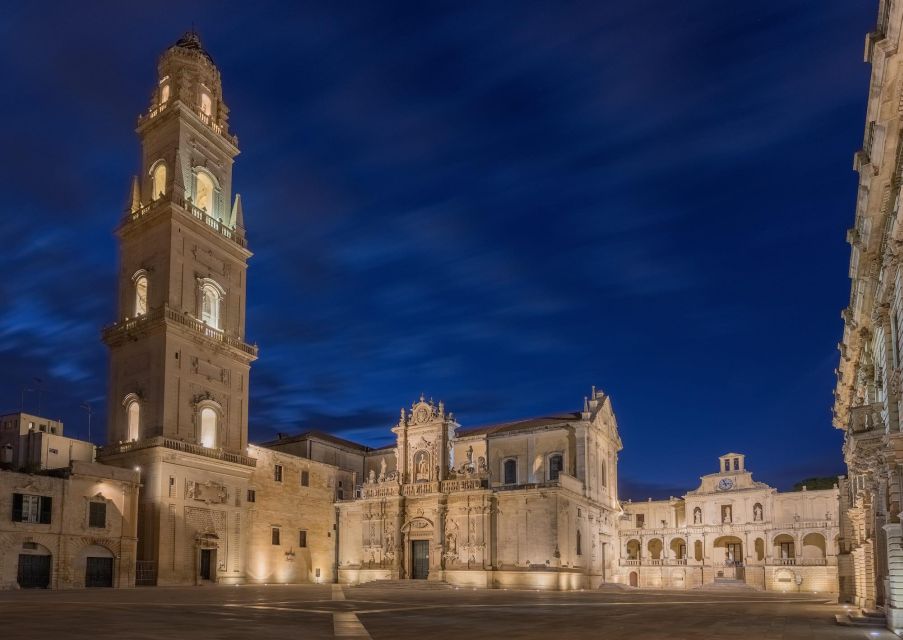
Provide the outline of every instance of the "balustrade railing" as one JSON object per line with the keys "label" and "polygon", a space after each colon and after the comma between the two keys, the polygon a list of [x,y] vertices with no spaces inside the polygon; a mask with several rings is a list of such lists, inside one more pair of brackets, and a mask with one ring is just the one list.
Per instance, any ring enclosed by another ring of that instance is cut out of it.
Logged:
{"label": "balustrade railing", "polygon": [[446,493],[465,491],[478,490],[486,488],[488,484],[488,480],[484,478],[467,478],[461,479],[446,480],[441,482],[441,492]]}
{"label": "balustrade railing", "polygon": [[164,318],[183,326],[209,339],[222,343],[256,357],[258,352],[258,348],[228,334],[184,313],[172,309],[167,305],[149,310],[146,314],[118,322],[105,328],[102,333],[104,339],[108,339],[118,334],[136,330],[141,327],[150,325]]}
{"label": "balustrade railing", "polygon": [[439,492],[440,483],[436,481],[432,482],[424,482],[413,484],[402,485],[402,496],[414,496],[431,494]]}
{"label": "balustrade railing", "polygon": [[193,217],[200,221],[221,235],[231,240],[243,248],[247,247],[246,238],[235,229],[224,223],[220,220],[208,214],[206,210],[198,207],[189,200],[180,198],[172,198],[164,195],[156,200],[150,202],[133,211],[129,210],[125,213],[123,223],[125,224],[136,221],[146,216],[160,205],[167,203],[174,203]]}
{"label": "balustrade railing", "polygon": [[244,465],[252,467],[256,466],[257,459],[216,448],[210,448],[197,444],[165,437],[164,435],[141,440],[121,442],[107,445],[98,449],[98,458],[102,457],[156,447],[163,447],[173,450]]}
{"label": "balustrade railing", "polygon": [[186,107],[205,125],[210,128],[213,132],[221,136],[237,147],[238,139],[236,135],[228,133],[223,126],[219,124],[213,116],[204,112],[199,105],[187,105],[186,103],[179,101],[172,103],[168,101],[152,108],[144,114],[138,116],[138,124],[139,126],[146,122],[154,119],[168,109],[170,105],[177,103]]}

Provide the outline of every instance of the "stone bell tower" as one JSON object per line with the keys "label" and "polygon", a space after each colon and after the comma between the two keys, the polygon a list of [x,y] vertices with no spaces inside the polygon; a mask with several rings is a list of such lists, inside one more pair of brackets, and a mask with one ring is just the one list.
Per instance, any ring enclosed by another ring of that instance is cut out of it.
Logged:
{"label": "stone bell tower", "polygon": [[162,436],[207,447],[240,453],[247,447],[248,384],[249,365],[256,357],[256,348],[245,343],[246,262],[251,255],[246,244],[240,196],[231,201],[232,165],[238,150],[236,137],[230,133],[219,72],[194,33],[187,34],[161,56],[158,66],[158,79],[148,111],[137,120],[143,158],[139,176],[133,179],[131,202],[117,231],[120,247],[118,321],[103,333],[111,355],[107,437],[110,444]]}
{"label": "stone bell tower", "polygon": [[168,48],[159,59],[157,81],[147,111],[139,117],[136,130],[141,142],[140,174],[133,179],[130,201],[116,232],[120,250],[117,321],[102,332],[110,353],[107,444],[99,454],[106,463],[140,468],[143,482],[139,520],[139,559],[154,564],[159,583],[184,584],[204,579],[216,581],[241,580],[244,518],[240,510],[255,461],[247,457],[249,373],[258,349],[245,341],[246,272],[249,258],[240,197],[231,198],[233,161],[239,152],[237,138],[230,131],[219,71],[192,31]]}

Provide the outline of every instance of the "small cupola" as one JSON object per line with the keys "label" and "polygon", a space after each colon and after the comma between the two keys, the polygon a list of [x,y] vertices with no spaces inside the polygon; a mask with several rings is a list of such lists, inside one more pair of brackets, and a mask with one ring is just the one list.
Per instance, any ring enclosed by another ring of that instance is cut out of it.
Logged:
{"label": "small cupola", "polygon": [[719,472],[726,473],[746,470],[745,469],[745,455],[737,453],[727,453],[719,457]]}

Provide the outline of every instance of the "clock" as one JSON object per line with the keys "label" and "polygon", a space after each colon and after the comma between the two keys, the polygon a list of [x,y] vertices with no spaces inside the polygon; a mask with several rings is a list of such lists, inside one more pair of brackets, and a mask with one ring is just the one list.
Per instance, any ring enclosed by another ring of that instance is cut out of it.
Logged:
{"label": "clock", "polygon": [[733,479],[729,478],[723,478],[718,482],[717,489],[723,491],[730,490],[734,485]]}

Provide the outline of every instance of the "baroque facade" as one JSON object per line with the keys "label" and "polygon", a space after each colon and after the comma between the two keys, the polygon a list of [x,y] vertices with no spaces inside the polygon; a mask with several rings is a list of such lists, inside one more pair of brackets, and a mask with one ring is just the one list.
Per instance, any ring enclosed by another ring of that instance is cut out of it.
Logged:
{"label": "baroque facade", "polygon": [[903,489],[900,464],[903,459],[903,437],[901,419],[901,356],[903,345],[903,272],[900,268],[903,230],[900,220],[900,191],[903,184],[903,111],[900,39],[903,26],[903,3],[880,0],[877,27],[866,36],[865,59],[872,64],[863,148],[854,155],[854,167],[860,173],[854,223],[846,235],[851,248],[849,272],[851,287],[849,304],[842,312],[844,324],[833,411],[835,427],[844,431],[844,455],[849,474],[841,485],[842,521],[841,525],[840,590],[844,598],[864,608],[884,607],[889,629],[903,632],[903,532],[900,520]]}
{"label": "baroque facade", "polygon": [[441,404],[422,398],[401,414],[395,428],[396,446],[362,453],[363,482],[355,499],[339,503],[338,575],[340,582],[352,584],[377,579],[427,578],[473,587],[524,586],[559,589],[594,588],[611,576],[617,561],[617,457],[621,443],[610,400],[604,393],[595,390],[579,412],[463,430]]}
{"label": "baroque facade", "polygon": [[836,593],[838,589],[837,570],[839,523],[839,489],[807,490],[783,493],[763,483],[754,481],[742,454],[729,453],[720,457],[718,472],[703,476],[699,487],[679,498],[624,504],[624,512],[619,530],[621,561],[616,581],[636,587],[668,588],[690,588],[713,583],[740,583],[770,591],[804,591]]}

